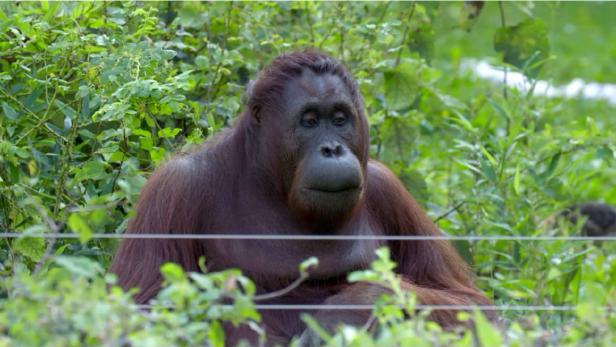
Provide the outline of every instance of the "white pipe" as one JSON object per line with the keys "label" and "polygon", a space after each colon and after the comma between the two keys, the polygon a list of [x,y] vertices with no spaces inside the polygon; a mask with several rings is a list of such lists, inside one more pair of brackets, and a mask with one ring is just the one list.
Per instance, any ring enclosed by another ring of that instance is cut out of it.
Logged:
{"label": "white pipe", "polygon": [[[592,82],[586,82],[581,79],[577,78],[563,86],[554,86],[550,82],[543,80],[536,80],[533,95],[544,96],[551,98],[556,97],[561,97],[569,99],[576,98],[581,98],[593,100],[605,100],[611,104],[616,106],[616,84],[603,84]],[[463,62],[462,67],[471,70],[479,77],[483,79],[502,84],[504,81],[504,76],[505,72],[503,68],[496,67],[485,61],[469,61]],[[523,92],[528,92],[533,84],[526,76],[519,72],[507,70],[507,85]]]}

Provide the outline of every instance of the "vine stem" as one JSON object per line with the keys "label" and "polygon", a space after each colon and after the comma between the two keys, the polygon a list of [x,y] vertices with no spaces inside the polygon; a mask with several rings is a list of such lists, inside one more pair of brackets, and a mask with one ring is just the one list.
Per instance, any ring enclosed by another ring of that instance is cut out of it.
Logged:
{"label": "vine stem", "polygon": [[410,29],[410,22],[415,12],[417,1],[413,1],[411,8],[407,17],[406,22],[405,30],[402,36],[402,38],[400,44],[400,48],[397,55],[396,59],[395,66],[398,66],[400,62],[403,49],[402,50],[402,46],[406,40],[408,33]]}
{"label": "vine stem", "polygon": [[[502,0],[498,1],[500,17],[501,21],[501,26],[503,29],[506,28],[506,21],[503,2]],[[503,84],[504,84],[503,90],[503,94],[504,100],[508,98],[507,86],[508,74],[508,69],[506,65],[504,68]]]}
{"label": "vine stem", "polygon": [[302,273],[296,280],[286,287],[279,290],[267,293],[253,296],[253,301],[261,301],[268,300],[276,298],[281,297],[289,293],[301,285],[305,281],[308,279],[309,275],[308,273]]}

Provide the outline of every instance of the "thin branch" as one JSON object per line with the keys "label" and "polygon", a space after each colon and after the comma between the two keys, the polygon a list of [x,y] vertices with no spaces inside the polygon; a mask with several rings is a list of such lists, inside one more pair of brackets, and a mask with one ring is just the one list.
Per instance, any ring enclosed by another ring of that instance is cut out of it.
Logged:
{"label": "thin branch", "polygon": [[[44,124],[45,121],[47,121],[46,116],[48,112],[46,112],[44,117],[42,118],[33,112],[28,108],[20,101],[16,98],[8,93],[4,88],[0,87],[0,92],[11,100],[16,103],[31,116],[39,122],[37,124],[29,129],[15,141],[16,145],[20,143],[23,139],[27,137],[28,134],[38,128],[42,125],[44,125],[44,129],[48,131],[52,136],[59,138],[65,141],[67,140],[62,136],[53,131],[47,124]],[[57,88],[53,97],[55,100],[55,93],[57,93]]]}
{"label": "thin branch", "polygon": [[[506,28],[506,22],[504,10],[503,1],[498,1],[501,22],[501,26],[503,29]],[[504,66],[504,74],[503,85],[504,83],[503,92],[503,96],[506,100],[508,97],[507,86],[508,74],[508,70],[507,66]]]}
{"label": "thin branch", "polygon": [[263,294],[259,295],[255,295],[253,298],[254,301],[261,301],[268,300],[284,296],[300,286],[304,282],[309,278],[309,273],[302,273],[299,278],[292,283],[288,286],[282,289],[268,293]]}
{"label": "thin branch", "polygon": [[436,223],[443,219],[447,217],[454,212],[458,211],[466,202],[467,201],[461,201],[446,212],[440,215],[433,220],[434,223]]}
{"label": "thin branch", "polygon": [[[339,23],[339,32],[340,36],[339,45],[339,58],[343,60],[344,60],[344,30],[343,25],[341,20]],[[340,1],[340,3],[338,3],[338,14],[339,18],[343,18],[343,5]]]}
{"label": "thin branch", "polygon": [[402,47],[406,41],[407,36],[410,29],[410,23],[413,16],[415,12],[417,1],[413,1],[410,11],[405,22],[406,22],[405,30],[402,36],[402,37],[395,64],[396,66],[399,65],[401,59],[402,51],[403,51]]}

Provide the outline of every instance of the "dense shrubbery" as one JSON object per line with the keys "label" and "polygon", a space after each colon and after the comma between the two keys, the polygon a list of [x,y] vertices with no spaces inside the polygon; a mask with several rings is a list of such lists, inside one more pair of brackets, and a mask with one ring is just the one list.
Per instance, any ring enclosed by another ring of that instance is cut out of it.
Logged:
{"label": "dense shrubbery", "polygon": [[[314,46],[345,61],[360,83],[371,124],[372,154],[388,164],[447,233],[462,235],[566,235],[577,231],[566,227],[547,232],[538,227],[538,222],[553,212],[572,203],[596,199],[616,203],[615,130],[614,107],[603,102],[538,98],[480,81],[461,67],[465,58],[474,57],[507,63],[531,76],[564,82],[574,74],[599,81],[615,79],[616,37],[609,14],[616,11],[615,5],[543,4],[487,4],[477,18],[467,14],[478,9],[461,4],[401,3],[52,3],[0,3],[0,230],[22,235],[55,232],[76,232],[81,239],[2,238],[0,250],[2,285],[0,313],[0,345],[164,345],[221,344],[220,320],[250,320],[257,330],[250,283],[237,273],[186,275],[171,265],[164,270],[169,283],[159,298],[160,305],[147,313],[139,313],[127,294],[107,287],[114,279],[103,276],[116,242],[91,237],[93,232],[121,233],[146,176],[169,155],[197,144],[231,123],[242,107],[242,95],[247,81],[277,53]],[[481,241],[471,244],[460,242],[456,244],[477,272],[479,285],[500,305],[579,305],[574,312],[503,312],[504,324],[495,330],[479,319],[476,333],[447,334],[419,319],[404,321],[396,304],[409,304],[409,298],[394,297],[378,306],[376,315],[385,327],[373,342],[364,331],[348,328],[332,339],[329,345],[495,345],[499,344],[608,345],[616,343],[616,316],[600,308],[616,304],[616,260],[613,243],[600,245],[576,242]],[[579,47],[568,42],[585,39],[584,32],[600,32],[600,38]],[[235,297],[234,307],[220,306],[220,297]],[[597,63],[589,64],[576,58],[592,54]],[[228,289],[229,281],[242,285]]]}

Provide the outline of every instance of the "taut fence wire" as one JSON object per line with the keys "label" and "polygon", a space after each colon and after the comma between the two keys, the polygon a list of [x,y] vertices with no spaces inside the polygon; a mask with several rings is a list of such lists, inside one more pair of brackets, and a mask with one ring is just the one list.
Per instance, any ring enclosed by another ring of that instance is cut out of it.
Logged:
{"label": "taut fence wire", "polygon": [[[415,304],[414,308],[420,310],[450,310],[471,311],[475,309],[486,311],[571,311],[577,310],[577,306],[571,305],[478,305],[437,305]],[[258,304],[253,306],[259,310],[354,310],[373,310],[375,305],[359,304],[344,304],[340,305],[328,304],[321,305],[317,304]],[[146,304],[142,305],[136,305],[138,309],[149,310],[155,308],[174,308],[170,306],[151,304]],[[604,306],[602,307],[594,307],[599,310],[613,310],[614,308]]]}
{"label": "taut fence wire", "polygon": [[[229,234],[207,233],[191,234],[147,233],[136,234],[130,233],[121,234],[111,233],[95,233],[87,236],[91,239],[162,239],[229,240],[274,240],[339,241],[372,240],[395,241],[418,241],[435,240],[468,241],[472,242],[479,241],[616,241],[616,236],[553,236],[499,235],[476,236],[472,235],[442,235],[430,236],[408,235],[325,235],[293,234]],[[35,238],[58,239],[78,239],[85,236],[75,233],[35,233],[21,232],[17,233],[7,232],[1,232],[0,238]]]}
{"label": "taut fence wire", "polygon": [[[525,235],[449,235],[445,234],[428,236],[414,235],[339,235],[323,234],[319,235],[301,234],[259,234],[187,233],[183,234],[157,233],[94,233],[88,236],[89,240],[100,239],[125,239],[196,240],[286,240],[309,241],[355,241],[359,240],[392,241],[422,241],[439,240],[475,242],[482,241],[576,241],[584,242],[599,241],[616,241],[616,235],[612,236],[549,236],[539,235],[535,236]],[[421,310],[456,310],[467,311],[478,309],[485,311],[566,312],[577,310],[577,305],[436,305],[416,304],[415,308]],[[257,304],[253,307],[259,310],[374,310],[374,305],[347,304],[343,305],[320,304]],[[76,233],[61,233],[57,232],[43,233],[15,232],[0,232],[0,238],[11,239],[28,238],[63,239],[78,239],[84,236]],[[136,305],[138,309],[149,310],[155,308],[171,308],[163,305],[147,304],[145,305]],[[600,306],[593,309],[615,311],[616,307]]]}

